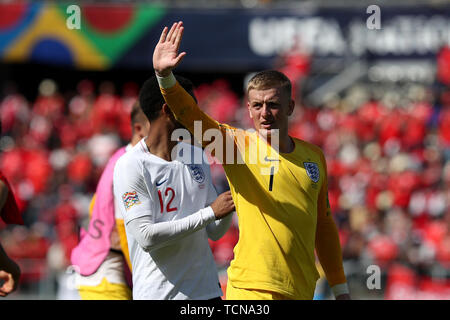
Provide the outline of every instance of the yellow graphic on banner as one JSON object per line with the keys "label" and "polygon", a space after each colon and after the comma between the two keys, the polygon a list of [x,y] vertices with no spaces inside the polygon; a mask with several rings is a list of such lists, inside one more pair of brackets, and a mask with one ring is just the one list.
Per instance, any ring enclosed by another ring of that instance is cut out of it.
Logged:
{"label": "yellow graphic on banner", "polygon": [[37,18],[24,34],[16,39],[5,52],[4,56],[4,60],[9,61],[27,61],[34,47],[40,41],[44,39],[52,39],[57,41],[68,48],[68,50],[72,53],[75,66],[82,69],[106,69],[109,63],[108,58],[104,56],[92,47],[77,30],[70,30],[66,25],[66,19],[68,18],[63,16],[56,6],[52,5],[47,5],[47,7],[42,9]]}

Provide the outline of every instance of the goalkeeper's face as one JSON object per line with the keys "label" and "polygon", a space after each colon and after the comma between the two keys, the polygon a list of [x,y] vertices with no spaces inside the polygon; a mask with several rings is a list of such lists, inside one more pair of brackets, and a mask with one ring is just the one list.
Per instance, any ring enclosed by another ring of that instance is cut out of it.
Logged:
{"label": "goalkeeper's face", "polygon": [[273,88],[269,89],[251,89],[248,93],[248,108],[250,117],[253,121],[254,126],[256,130],[264,135],[271,136],[274,129],[275,130],[279,130],[279,134],[282,136],[288,133],[288,117],[292,114],[295,103],[294,102],[286,91],[280,88]]}

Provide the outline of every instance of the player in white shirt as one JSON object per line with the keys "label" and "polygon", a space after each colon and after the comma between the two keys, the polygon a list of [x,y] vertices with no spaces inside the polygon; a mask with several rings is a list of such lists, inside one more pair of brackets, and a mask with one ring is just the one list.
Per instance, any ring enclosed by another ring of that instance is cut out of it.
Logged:
{"label": "player in white shirt", "polygon": [[[152,77],[144,83],[139,98],[142,109],[151,123],[149,135],[119,159],[114,170],[114,194],[116,199],[121,199],[119,206],[124,218],[133,273],[133,299],[209,299],[218,298],[223,295],[219,282],[217,270],[207,238],[217,240],[224,235],[230,226],[234,207],[230,192],[226,192],[217,197],[212,181],[208,163],[193,164],[193,160],[198,158],[203,159],[203,149],[172,139],[173,130],[181,127],[162,98],[156,78]],[[188,80],[178,76],[177,81],[194,97],[192,83]],[[192,155],[200,152],[200,157]]]}

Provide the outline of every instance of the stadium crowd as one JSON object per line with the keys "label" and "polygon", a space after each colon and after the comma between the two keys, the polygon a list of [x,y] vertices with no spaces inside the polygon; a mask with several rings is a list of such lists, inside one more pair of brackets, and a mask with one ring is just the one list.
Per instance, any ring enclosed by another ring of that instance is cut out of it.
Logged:
{"label": "stadium crowd", "polygon": [[[328,167],[330,205],[339,228],[347,276],[351,285],[353,279],[366,286],[366,266],[377,265],[382,270],[384,299],[450,296],[450,82],[445,84],[445,74],[441,76],[439,89],[429,86],[410,84],[389,89],[382,85],[356,84],[342,95],[330,95],[322,106],[306,106],[301,99],[301,85],[308,73],[308,60],[304,57],[286,56],[281,69],[295,82],[297,105],[292,120],[292,135],[320,146],[325,151]],[[130,138],[129,113],[138,93],[138,84],[129,83],[119,90],[110,82],[103,82],[97,89],[91,80],[80,81],[73,96],[60,92],[55,81],[47,79],[40,83],[37,99],[29,102],[20,92],[8,91],[0,102],[0,115],[2,126],[0,169],[12,185],[23,214],[25,226],[0,226],[0,237],[5,250],[22,267],[21,292],[55,272],[64,272],[70,263],[70,253],[78,241],[79,226],[87,226],[89,204],[97,182],[109,156]],[[242,128],[251,128],[244,99],[231,90],[230,84],[223,78],[200,86],[195,90],[200,106],[215,119]],[[224,269],[233,257],[233,248],[238,239],[238,219],[222,239],[210,243],[219,268]],[[219,192],[228,189],[222,166],[213,164],[212,174]],[[424,297],[417,292],[429,292]]]}

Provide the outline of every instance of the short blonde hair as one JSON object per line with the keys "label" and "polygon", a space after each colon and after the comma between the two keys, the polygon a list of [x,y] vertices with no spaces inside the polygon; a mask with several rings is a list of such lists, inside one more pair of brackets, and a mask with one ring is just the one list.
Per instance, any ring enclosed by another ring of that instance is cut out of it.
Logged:
{"label": "short blonde hair", "polygon": [[266,70],[258,73],[251,78],[248,83],[247,88],[247,95],[251,89],[260,90],[264,90],[276,88],[280,88],[284,90],[291,96],[292,92],[292,86],[291,82],[288,77],[284,74],[276,70]]}

